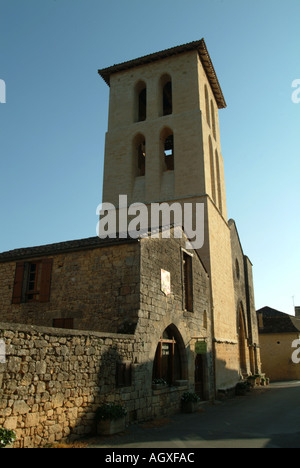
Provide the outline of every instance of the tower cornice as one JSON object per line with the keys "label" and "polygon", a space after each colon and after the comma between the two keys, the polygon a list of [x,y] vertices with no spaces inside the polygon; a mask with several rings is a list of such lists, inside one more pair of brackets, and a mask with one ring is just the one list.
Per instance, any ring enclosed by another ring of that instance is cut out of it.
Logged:
{"label": "tower cornice", "polygon": [[98,70],[99,75],[104,79],[108,86],[110,86],[110,78],[112,74],[123,71],[163,59],[186,52],[197,50],[202,64],[212,89],[219,109],[226,107],[226,103],[213,65],[204,40],[203,37],[201,40],[192,42],[147,55],[133,60],[128,61]]}

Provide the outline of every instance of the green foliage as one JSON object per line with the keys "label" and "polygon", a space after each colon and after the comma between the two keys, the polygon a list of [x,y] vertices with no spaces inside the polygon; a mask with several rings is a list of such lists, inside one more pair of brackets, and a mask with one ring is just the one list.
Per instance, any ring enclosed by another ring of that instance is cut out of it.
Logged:
{"label": "green foliage", "polygon": [[0,428],[0,448],[4,448],[6,446],[11,444],[15,441],[16,435],[14,431],[2,428]]}
{"label": "green foliage", "polygon": [[123,417],[126,416],[127,412],[126,408],[120,405],[118,405],[111,403],[113,404],[104,404],[99,407],[96,411],[96,419],[97,421],[106,420],[115,420]]}
{"label": "green foliage", "polygon": [[192,402],[196,402],[200,401],[200,398],[196,393],[186,392],[182,395],[181,400],[184,403]]}
{"label": "green foliage", "polygon": [[152,384],[156,385],[158,384],[163,385],[167,385],[167,383],[164,379],[160,378],[157,378],[153,380]]}

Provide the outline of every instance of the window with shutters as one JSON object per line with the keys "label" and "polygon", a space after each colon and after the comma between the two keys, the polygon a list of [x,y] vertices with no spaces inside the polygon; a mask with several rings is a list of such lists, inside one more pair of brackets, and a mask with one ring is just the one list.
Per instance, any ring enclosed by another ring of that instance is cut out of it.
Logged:
{"label": "window with shutters", "polygon": [[15,279],[14,284],[12,302],[13,304],[17,304],[27,302],[48,302],[50,299],[50,291],[52,267],[53,259],[42,259],[44,260],[39,260],[19,262],[16,265]]}
{"label": "window with shutters", "polygon": [[193,312],[193,289],[192,266],[192,256],[189,254],[183,251],[183,281],[184,303],[184,309],[190,312]]}
{"label": "window with shutters", "polygon": [[174,384],[176,380],[180,380],[185,378],[184,368],[182,360],[182,353],[184,353],[184,346],[181,338],[178,332],[174,326],[171,325],[165,329],[158,343],[153,365],[153,372],[152,379],[163,379],[170,385]]}

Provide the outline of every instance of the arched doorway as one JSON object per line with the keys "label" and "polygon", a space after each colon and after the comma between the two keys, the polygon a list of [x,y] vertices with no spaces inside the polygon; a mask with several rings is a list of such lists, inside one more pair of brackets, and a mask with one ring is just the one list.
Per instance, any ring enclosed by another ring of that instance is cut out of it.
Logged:
{"label": "arched doorway", "polygon": [[178,330],[174,325],[171,325],[166,328],[161,336],[157,346],[153,367],[153,379],[164,379],[169,385],[173,384],[176,380],[186,379],[186,364],[185,349],[182,338]]}

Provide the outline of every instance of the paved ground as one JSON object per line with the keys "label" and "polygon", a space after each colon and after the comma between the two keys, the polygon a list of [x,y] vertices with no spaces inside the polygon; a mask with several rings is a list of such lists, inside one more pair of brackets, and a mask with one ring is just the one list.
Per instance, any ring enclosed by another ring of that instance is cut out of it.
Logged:
{"label": "paved ground", "polygon": [[124,434],[107,437],[95,438],[90,440],[87,448],[107,448],[111,449],[124,448],[170,448],[174,449],[201,448],[300,448],[300,381],[280,383],[273,383],[268,387],[253,390],[244,397],[237,397],[215,405],[206,405],[196,414],[178,414],[167,419],[159,420],[155,422],[129,426]]}

